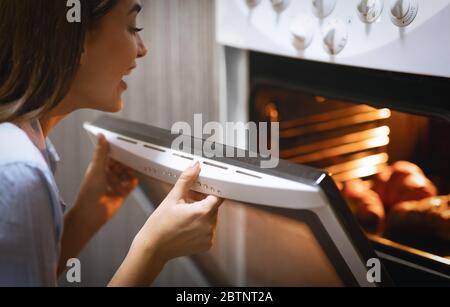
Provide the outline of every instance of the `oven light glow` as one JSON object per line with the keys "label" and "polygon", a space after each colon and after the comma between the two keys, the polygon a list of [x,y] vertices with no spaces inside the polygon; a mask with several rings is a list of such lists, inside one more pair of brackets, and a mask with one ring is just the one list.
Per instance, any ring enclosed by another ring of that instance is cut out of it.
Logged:
{"label": "oven light glow", "polygon": [[370,166],[379,166],[387,163],[389,159],[389,155],[386,153],[378,154],[351,161],[336,165],[326,168],[327,172],[333,175],[345,172]]}
{"label": "oven light glow", "polygon": [[327,102],[327,98],[320,96],[315,96],[314,98],[317,103],[323,103]]}
{"label": "oven light glow", "polygon": [[443,201],[441,198],[432,198],[431,200],[431,204],[435,207],[440,207],[442,205]]}
{"label": "oven light glow", "polygon": [[367,141],[368,146],[373,148],[378,147],[386,146],[388,145],[390,140],[389,137],[384,136],[382,137],[373,138],[373,139]]}
{"label": "oven light glow", "polygon": [[289,160],[295,163],[301,163],[305,164],[314,161],[319,161],[324,159],[333,157],[345,154],[348,154],[370,149],[381,147],[388,145],[391,139],[387,136],[382,136],[373,138],[359,142],[348,144],[326,149],[297,157],[291,159]]}
{"label": "oven light glow", "polygon": [[354,171],[353,174],[354,178],[361,178],[373,175],[379,171],[377,167],[375,166],[365,166],[367,167],[363,167]]}

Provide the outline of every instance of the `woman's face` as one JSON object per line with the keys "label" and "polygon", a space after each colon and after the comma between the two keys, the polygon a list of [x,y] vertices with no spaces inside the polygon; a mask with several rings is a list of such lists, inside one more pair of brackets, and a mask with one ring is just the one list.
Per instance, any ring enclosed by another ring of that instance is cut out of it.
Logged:
{"label": "woman's face", "polygon": [[127,89],[127,85],[123,80],[124,76],[129,75],[136,66],[136,60],[146,55],[147,51],[139,33],[136,23],[137,16],[142,5],[139,0],[119,0],[118,4],[100,21],[98,27],[88,33],[85,44],[85,49],[82,55],[80,67],[76,74],[69,93],[76,100],[77,108],[88,108],[106,112],[117,112],[123,109],[122,93]]}

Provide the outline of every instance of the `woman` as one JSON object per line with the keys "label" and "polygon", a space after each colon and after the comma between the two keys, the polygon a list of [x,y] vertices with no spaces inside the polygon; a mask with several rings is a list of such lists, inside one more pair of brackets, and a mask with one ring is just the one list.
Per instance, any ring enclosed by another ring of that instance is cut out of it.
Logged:
{"label": "woman", "polygon": [[[56,0],[0,0],[0,272],[0,285],[15,286],[56,286],[57,276],[63,272],[68,259],[76,257],[93,235],[116,214],[129,194],[139,183],[130,169],[108,158],[108,144],[103,136],[99,137],[96,153],[88,169],[75,204],[66,215],[53,176],[57,156],[47,137],[53,128],[70,113],[85,108],[109,112],[121,111],[123,104],[121,96],[128,86],[121,79],[136,67],[136,60],[145,56],[147,52],[136,25],[136,18],[142,6],[138,0],[81,0],[81,23],[68,23],[66,1]],[[203,198],[189,191],[201,171],[197,163],[184,172],[173,189],[136,236],[127,256],[110,283],[111,286],[148,286],[170,259],[208,250],[211,244],[221,200],[212,196]],[[197,199],[195,203],[185,204],[186,199]]]}

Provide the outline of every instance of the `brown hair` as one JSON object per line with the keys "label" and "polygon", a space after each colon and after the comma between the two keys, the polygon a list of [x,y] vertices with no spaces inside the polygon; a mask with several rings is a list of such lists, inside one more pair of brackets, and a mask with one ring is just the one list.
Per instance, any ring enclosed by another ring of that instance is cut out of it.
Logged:
{"label": "brown hair", "polygon": [[66,1],[58,0],[0,0],[0,122],[13,121],[39,117],[42,113],[52,109],[65,97],[69,90],[75,74],[78,68],[87,32],[94,28],[97,22],[104,16],[117,4],[119,0],[80,0],[81,6],[81,23],[69,23],[66,16],[69,9],[66,5]]}

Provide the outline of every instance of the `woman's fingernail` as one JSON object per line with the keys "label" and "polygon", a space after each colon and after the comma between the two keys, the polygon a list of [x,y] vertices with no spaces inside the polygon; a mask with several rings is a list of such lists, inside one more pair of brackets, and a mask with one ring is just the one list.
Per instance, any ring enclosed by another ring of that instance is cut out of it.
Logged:
{"label": "woman's fingernail", "polygon": [[199,161],[194,161],[190,164],[189,169],[194,169],[199,165]]}
{"label": "woman's fingernail", "polygon": [[100,142],[104,142],[105,138],[106,137],[102,134],[100,134],[97,136],[97,140],[100,144]]}

